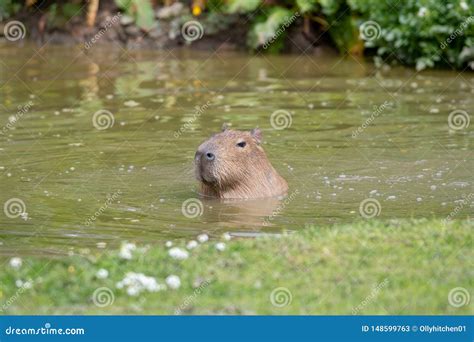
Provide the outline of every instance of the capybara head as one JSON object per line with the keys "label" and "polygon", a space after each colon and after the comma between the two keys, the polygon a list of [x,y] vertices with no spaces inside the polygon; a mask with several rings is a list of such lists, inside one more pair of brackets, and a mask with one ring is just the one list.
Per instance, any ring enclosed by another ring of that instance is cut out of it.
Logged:
{"label": "capybara head", "polygon": [[[261,145],[262,139],[262,132],[259,128],[248,131],[240,131],[227,129],[224,125],[223,131],[214,135],[199,146],[195,154],[195,170],[196,178],[201,182],[204,195],[227,198],[250,198],[271,196],[275,192],[279,192],[275,187],[277,182],[281,179],[286,187],[286,182],[277,174],[268,160]],[[266,188],[270,186],[275,188],[271,192]]]}

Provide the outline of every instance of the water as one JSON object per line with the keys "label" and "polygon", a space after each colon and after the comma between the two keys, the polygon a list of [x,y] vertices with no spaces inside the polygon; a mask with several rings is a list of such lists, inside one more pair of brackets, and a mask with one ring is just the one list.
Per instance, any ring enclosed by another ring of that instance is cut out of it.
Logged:
{"label": "water", "polygon": [[[0,255],[39,255],[50,256],[117,246],[123,240],[153,244],[181,237],[190,239],[203,232],[216,236],[226,232],[241,236],[305,229],[308,224],[323,225],[364,219],[359,208],[363,202],[368,216],[378,214],[378,218],[445,217],[454,211],[456,218],[473,217],[473,124],[458,130],[449,129],[448,114],[454,110],[465,110],[472,120],[474,104],[474,74],[445,71],[417,72],[401,68],[378,72],[371,65],[352,58],[330,60],[300,56],[250,56],[242,54],[187,51],[160,52],[94,48],[86,55],[74,48],[1,45],[0,50],[0,174],[0,201],[2,205],[11,199],[20,199],[26,206],[23,216],[0,214]],[[240,129],[260,128],[264,131],[265,148],[274,166],[289,182],[290,194],[283,202],[274,199],[245,202],[201,201],[192,200],[183,215],[183,202],[197,197],[192,162],[196,147],[211,134],[219,130],[224,121]],[[93,114],[105,109],[113,115],[114,125],[102,131],[93,126]],[[271,114],[277,110],[288,120],[271,123]],[[367,198],[378,200],[367,205]]]}

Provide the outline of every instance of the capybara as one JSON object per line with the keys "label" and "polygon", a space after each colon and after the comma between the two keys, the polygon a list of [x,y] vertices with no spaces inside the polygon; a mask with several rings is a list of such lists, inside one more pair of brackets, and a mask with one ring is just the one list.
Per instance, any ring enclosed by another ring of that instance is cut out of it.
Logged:
{"label": "capybara", "polygon": [[199,146],[195,155],[195,171],[196,177],[200,183],[200,194],[204,196],[226,199],[246,199],[281,196],[286,194],[288,189],[287,182],[278,174],[269,161],[261,145],[262,141],[262,132],[259,128],[248,131],[231,130],[224,126],[222,132],[215,134]]}

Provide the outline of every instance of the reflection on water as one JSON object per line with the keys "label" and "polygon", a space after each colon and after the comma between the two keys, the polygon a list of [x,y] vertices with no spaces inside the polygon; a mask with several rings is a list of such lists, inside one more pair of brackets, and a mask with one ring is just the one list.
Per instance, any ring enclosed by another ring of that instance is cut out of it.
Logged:
{"label": "reflection on water", "polygon": [[222,227],[226,227],[231,231],[235,228],[253,229],[258,231],[262,228],[272,226],[272,221],[277,214],[282,210],[284,201],[283,199],[273,198],[264,198],[262,199],[248,200],[244,201],[240,200],[211,200],[207,199],[202,201],[206,204],[207,210],[203,211],[202,219],[209,223],[216,224]]}
{"label": "reflection on water", "polygon": [[[0,199],[2,205],[13,198],[22,200],[26,208],[22,216],[0,214],[0,255],[63,254],[73,250],[116,245],[124,240],[153,243],[180,237],[192,237],[203,232],[215,235],[230,231],[240,236],[254,236],[256,232],[270,233],[303,229],[308,224],[320,225],[361,219],[360,204],[369,197],[376,200],[375,214],[382,218],[447,216],[457,208],[456,218],[473,216],[473,184],[472,125],[456,130],[448,126],[448,114],[455,110],[468,111],[472,119],[474,76],[469,73],[459,74],[446,71],[417,73],[406,69],[378,72],[369,65],[355,59],[329,60],[300,56],[251,56],[225,53],[211,54],[183,51],[161,52],[128,52],[111,49],[91,51],[87,56],[77,50],[54,47],[43,49],[2,45],[0,51]],[[231,122],[234,128],[245,129],[259,127],[264,131],[265,149],[273,164],[289,183],[292,200],[262,200],[243,202],[195,201],[197,214],[184,215],[183,202],[197,197],[191,163],[196,147],[211,134],[219,130],[224,122]],[[276,109],[290,113],[290,121],[281,129],[272,128],[270,117]],[[97,129],[93,117],[100,109],[113,115],[104,129]]]}

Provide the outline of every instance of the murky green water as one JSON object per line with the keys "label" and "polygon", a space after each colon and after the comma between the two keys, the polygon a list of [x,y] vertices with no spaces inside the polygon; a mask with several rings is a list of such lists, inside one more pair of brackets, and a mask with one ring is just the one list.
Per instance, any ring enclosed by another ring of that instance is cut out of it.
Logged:
{"label": "murky green water", "polygon": [[[367,198],[377,199],[380,218],[418,217],[445,217],[455,210],[455,218],[473,217],[473,124],[458,130],[448,128],[448,114],[454,110],[467,110],[469,120],[474,116],[474,74],[444,71],[417,73],[406,68],[377,73],[372,66],[352,58],[326,60],[297,56],[251,56],[235,54],[214,54],[191,51],[155,52],[129,52],[119,49],[94,49],[87,56],[75,49],[52,47],[45,49],[1,45],[0,50],[0,199],[2,206],[11,199],[20,199],[27,207],[24,214],[0,212],[0,255],[62,254],[83,249],[115,246],[124,240],[153,244],[178,237],[194,238],[198,233],[247,235],[284,229],[299,230],[310,224],[320,225],[361,219],[359,205]],[[192,210],[183,215],[182,202],[197,197],[192,167],[195,147],[212,133],[219,130],[223,122],[231,122],[234,128],[249,129],[258,126],[263,129],[267,152],[274,165],[289,182],[291,192],[286,200],[221,203],[217,201],[203,201],[202,214],[194,218]],[[94,127],[93,114],[105,109],[114,115],[114,125],[102,131]],[[284,110],[291,115],[291,125],[281,130],[272,128],[270,117],[275,110]]]}

